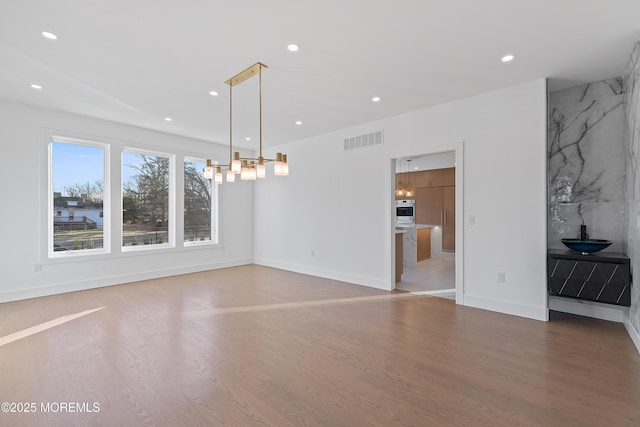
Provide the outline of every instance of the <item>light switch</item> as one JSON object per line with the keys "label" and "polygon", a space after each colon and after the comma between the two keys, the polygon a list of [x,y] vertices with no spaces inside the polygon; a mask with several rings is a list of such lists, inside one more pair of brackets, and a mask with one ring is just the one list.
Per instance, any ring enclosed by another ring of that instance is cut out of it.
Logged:
{"label": "light switch", "polygon": [[[468,215],[468,219],[467,221],[468,225],[475,225],[475,215]],[[639,220],[640,222],[640,219]]]}

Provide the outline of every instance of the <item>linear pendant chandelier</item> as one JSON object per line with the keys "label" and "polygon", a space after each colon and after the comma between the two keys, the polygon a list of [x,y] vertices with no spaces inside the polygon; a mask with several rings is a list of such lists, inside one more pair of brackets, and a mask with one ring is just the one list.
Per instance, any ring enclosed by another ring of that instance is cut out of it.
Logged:
{"label": "linear pendant chandelier", "polygon": [[[263,153],[262,108],[262,70],[268,68],[263,64],[258,62],[244,70],[224,82],[229,86],[229,107],[230,111],[229,120],[229,164],[226,170],[226,182],[235,182],[235,175],[240,174],[240,180],[254,180],[266,177],[266,170],[265,163],[270,162],[274,162],[274,175],[279,176],[287,176],[289,171],[287,159],[287,155],[279,152],[274,159],[264,158]],[[252,157],[241,157],[239,152],[234,152],[232,143],[233,115],[233,87],[258,74],[259,80],[259,156],[254,158]],[[222,171],[222,166],[218,165],[214,166],[208,158],[204,173],[205,178],[209,179],[213,179],[216,184],[221,184],[223,176]]]}

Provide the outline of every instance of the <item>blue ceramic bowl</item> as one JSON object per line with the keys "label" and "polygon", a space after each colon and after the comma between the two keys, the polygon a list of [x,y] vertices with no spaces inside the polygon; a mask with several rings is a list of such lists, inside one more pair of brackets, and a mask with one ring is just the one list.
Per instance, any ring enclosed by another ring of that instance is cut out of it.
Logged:
{"label": "blue ceramic bowl", "polygon": [[599,239],[588,239],[584,240],[578,239],[572,239],[564,238],[566,239],[561,239],[562,243],[570,249],[584,254],[589,253],[596,252],[605,249],[613,243],[611,241]]}

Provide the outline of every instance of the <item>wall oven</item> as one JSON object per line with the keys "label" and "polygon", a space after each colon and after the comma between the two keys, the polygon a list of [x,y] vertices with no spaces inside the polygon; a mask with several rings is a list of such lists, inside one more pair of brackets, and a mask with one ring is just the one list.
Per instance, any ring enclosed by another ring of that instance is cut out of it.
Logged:
{"label": "wall oven", "polygon": [[396,224],[401,225],[411,225],[415,223],[415,200],[396,200]]}

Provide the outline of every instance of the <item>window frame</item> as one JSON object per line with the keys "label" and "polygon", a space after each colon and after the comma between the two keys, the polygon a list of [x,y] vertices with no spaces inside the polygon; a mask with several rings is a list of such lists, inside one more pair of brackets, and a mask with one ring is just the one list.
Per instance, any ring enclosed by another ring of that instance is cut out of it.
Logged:
{"label": "window frame", "polygon": [[[110,180],[110,152],[111,148],[110,144],[87,139],[49,134],[47,140],[47,210],[47,221],[46,255],[49,260],[111,254],[111,240],[112,234],[110,212],[111,203]],[[104,212],[102,233],[103,247],[101,248],[76,250],[54,251],[54,245],[55,241],[54,232],[54,217],[57,213],[54,204],[53,177],[54,173],[53,154],[53,147],[54,143],[58,143],[82,146],[103,149],[103,202],[102,211]]]}
{"label": "window frame", "polygon": [[[220,246],[219,233],[219,227],[220,223],[219,212],[219,185],[216,185],[211,179],[211,192],[210,196],[211,203],[210,210],[211,214],[210,221],[211,226],[210,239],[205,241],[187,241],[184,236],[185,220],[183,215],[182,222],[183,231],[182,236],[182,245],[186,248],[191,248],[201,246]],[[190,162],[196,162],[206,164],[206,159],[194,156],[183,156],[183,164]],[[182,206],[184,212],[184,200],[185,196],[184,191],[185,186],[183,181],[182,190],[182,196],[183,202]],[[184,180],[186,174],[183,167],[183,179]],[[218,165],[218,162],[213,161],[213,165]]]}
{"label": "window frame", "polygon": [[[175,253],[197,251],[223,250],[222,210],[220,206],[223,190],[212,182],[212,199],[211,240],[194,242],[184,242],[184,161],[205,161],[210,156],[198,150],[194,151],[162,146],[157,147],[137,141],[127,141],[106,136],[81,133],[55,128],[43,128],[40,134],[39,165],[37,176],[39,184],[37,258],[34,271],[38,271],[39,265],[52,265],[114,259],[135,256],[145,256],[155,253]],[[52,150],[53,142],[67,143],[100,148],[104,150],[103,172],[104,176],[103,201],[103,248],[53,252],[53,222],[54,208]],[[122,200],[123,152],[129,152],[166,157],[170,160],[169,205],[168,243],[152,245],[141,245],[128,249],[122,246]],[[220,162],[213,161],[216,166]]]}
{"label": "window frame", "polygon": [[[164,250],[177,247],[176,242],[177,237],[176,232],[177,217],[176,196],[176,154],[148,148],[142,148],[130,146],[122,146],[120,156],[120,164],[121,182],[118,192],[120,196],[120,208],[119,225],[121,233],[121,241],[119,242],[120,252],[125,253],[142,252],[158,250]],[[123,204],[124,190],[124,158],[125,152],[137,154],[167,158],[169,163],[168,203],[167,210],[168,217],[167,228],[167,242],[144,245],[137,245],[125,246],[122,242],[124,235],[124,208]]]}

